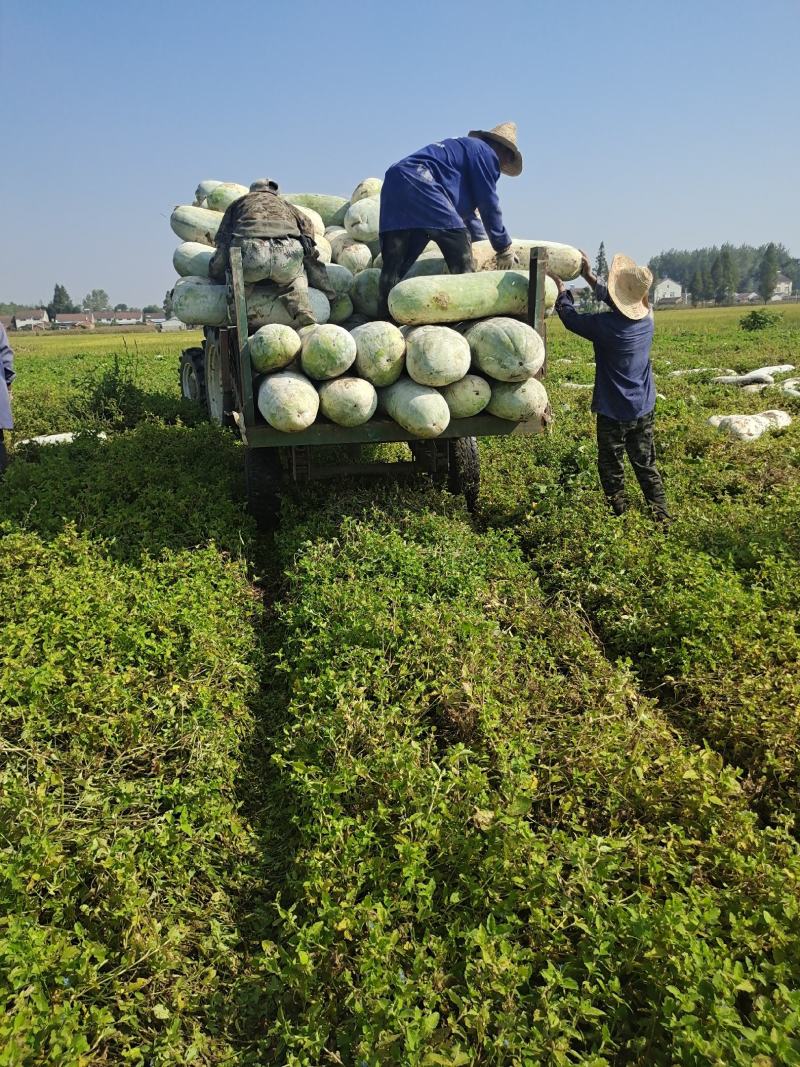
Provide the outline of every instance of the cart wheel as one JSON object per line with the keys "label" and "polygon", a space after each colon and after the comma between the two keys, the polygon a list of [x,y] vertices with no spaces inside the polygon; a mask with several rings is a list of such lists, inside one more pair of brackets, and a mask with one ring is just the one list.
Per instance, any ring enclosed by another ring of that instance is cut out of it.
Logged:
{"label": "cart wheel", "polygon": [[449,456],[449,444],[447,440],[413,440],[408,442],[411,453],[415,461],[430,474],[434,484],[443,484],[446,479],[450,461]]}
{"label": "cart wheel", "polygon": [[199,403],[203,408],[207,408],[205,384],[205,356],[202,348],[196,347],[184,350],[181,354],[179,368],[181,391],[183,398]]}
{"label": "cart wheel", "polygon": [[255,520],[259,529],[263,531],[275,530],[279,523],[283,476],[283,472],[278,451],[272,448],[257,448],[247,447],[245,451],[245,478],[248,510]]}
{"label": "cart wheel", "polygon": [[478,444],[476,438],[472,437],[450,439],[450,466],[448,482],[448,487],[453,494],[463,493],[468,511],[472,514],[477,508],[480,486],[480,466]]}
{"label": "cart wheel", "polygon": [[222,361],[222,354],[218,334],[208,330],[204,345],[205,389],[208,413],[211,421],[224,426],[234,426],[234,421],[231,414],[234,404],[232,390],[223,390]]}

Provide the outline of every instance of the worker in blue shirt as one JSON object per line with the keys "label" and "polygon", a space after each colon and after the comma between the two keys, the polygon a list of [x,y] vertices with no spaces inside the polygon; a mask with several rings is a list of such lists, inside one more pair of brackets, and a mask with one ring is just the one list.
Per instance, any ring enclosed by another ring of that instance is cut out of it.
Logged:
{"label": "worker in blue shirt", "polygon": [[501,173],[513,176],[521,174],[523,162],[516,141],[516,124],[504,123],[490,131],[472,130],[467,137],[451,138],[428,145],[390,167],[386,173],[381,193],[380,230],[382,265],[379,287],[379,314],[388,319],[388,296],[392,287],[403,278],[430,240],[438,244],[451,275],[474,271],[471,241],[487,236],[496,252],[498,269],[508,269],[518,264],[518,258],[512,251],[510,237],[503,223],[496,187]]}
{"label": "worker in blue shirt", "polygon": [[602,488],[615,514],[620,515],[627,509],[624,485],[624,456],[626,452],[654,519],[668,522],[670,518],[661,477],[655,465],[654,420],[656,396],[650,354],[654,333],[653,315],[648,303],[648,293],[653,281],[651,271],[623,255],[616,255],[611,264],[607,284],[603,284],[592,272],[586,252],[582,252],[581,274],[594,291],[596,299],[608,304],[610,311],[591,314],[576,311],[572,295],[557,276],[551,275],[559,288],[555,308],[567,330],[593,342],[596,366],[592,410],[597,416],[598,468]]}
{"label": "worker in blue shirt", "polygon": [[11,389],[14,378],[14,354],[9,344],[8,339],[4,326],[0,323],[0,476],[3,472],[7,464],[7,454],[4,439],[4,431],[13,428],[13,421],[11,405]]}

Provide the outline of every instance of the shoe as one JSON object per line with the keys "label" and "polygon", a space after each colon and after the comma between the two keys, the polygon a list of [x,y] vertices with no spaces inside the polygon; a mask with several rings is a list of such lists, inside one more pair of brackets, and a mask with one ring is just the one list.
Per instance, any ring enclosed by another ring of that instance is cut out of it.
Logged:
{"label": "shoe", "polygon": [[655,508],[651,508],[651,515],[655,523],[665,530],[671,526],[673,522],[673,517],[665,510],[653,507]]}
{"label": "shoe", "polygon": [[606,499],[615,516],[619,517],[623,515],[627,508],[627,502],[623,493],[619,493]]}

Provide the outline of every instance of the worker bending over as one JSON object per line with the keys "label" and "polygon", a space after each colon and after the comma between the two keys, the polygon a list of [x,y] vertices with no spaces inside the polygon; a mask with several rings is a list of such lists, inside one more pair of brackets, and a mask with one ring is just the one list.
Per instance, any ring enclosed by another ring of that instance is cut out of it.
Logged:
{"label": "worker bending over", "polygon": [[586,252],[582,252],[581,274],[592,288],[597,299],[609,305],[611,312],[580,313],[575,309],[572,295],[557,276],[551,275],[559,288],[555,308],[567,330],[593,342],[596,366],[592,410],[597,416],[598,468],[602,489],[615,514],[620,515],[627,509],[624,485],[624,456],[626,452],[653,516],[660,521],[670,521],[662,479],[655,465],[654,420],[656,396],[650,354],[654,331],[653,315],[648,303],[648,293],[653,280],[651,272],[624,255],[614,255],[606,286],[592,272]]}
{"label": "worker bending over", "polygon": [[224,281],[231,247],[241,247],[244,279],[248,283],[269,279],[282,290],[279,297],[296,327],[316,323],[308,294],[309,285],[320,290],[331,300],[335,299],[324,264],[320,261],[314,239],[313,225],[308,217],[279,194],[277,182],[263,178],[251,184],[249,192],[229,205],[223,217],[215,238],[216,250],[209,264],[209,275],[212,280]]}
{"label": "worker bending over", "polygon": [[380,197],[380,238],[382,265],[379,287],[379,315],[388,318],[388,296],[392,287],[404,277],[430,240],[438,244],[451,275],[474,271],[471,241],[487,236],[497,254],[498,270],[517,266],[518,259],[511,249],[511,239],[503,223],[496,187],[501,173],[513,176],[521,174],[523,162],[516,143],[516,124],[504,123],[490,131],[472,130],[467,137],[451,138],[428,145],[390,167],[386,173]]}

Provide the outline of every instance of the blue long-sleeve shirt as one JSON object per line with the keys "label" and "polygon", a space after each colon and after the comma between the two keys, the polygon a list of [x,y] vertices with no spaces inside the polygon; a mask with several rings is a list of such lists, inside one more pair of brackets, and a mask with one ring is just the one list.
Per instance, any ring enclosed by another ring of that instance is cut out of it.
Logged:
{"label": "blue long-sleeve shirt", "polygon": [[488,239],[486,231],[479,216],[474,213],[464,220],[472,242]]}
{"label": "blue long-sleeve shirt", "polygon": [[604,283],[597,283],[595,290],[596,298],[608,304],[611,312],[591,313],[579,313],[575,308],[572,294],[568,289],[561,293],[556,300],[555,309],[565,327],[575,334],[593,342],[596,366],[592,411],[622,422],[637,420],[654,409],[656,397],[650,354],[654,333],[654,322],[651,314],[640,320],[629,319],[615,308]]}
{"label": "blue long-sleeve shirt", "polygon": [[501,173],[497,153],[485,142],[475,137],[459,137],[431,144],[391,166],[386,173],[381,193],[380,232],[407,229],[465,229],[467,220],[478,210],[492,246],[496,251],[504,250],[512,241],[504,226],[496,188]]}
{"label": "blue long-sleeve shirt", "polygon": [[13,352],[9,344],[5,328],[0,323],[0,375],[0,430],[13,428],[13,421],[10,402],[9,389],[15,377],[13,358]]}

